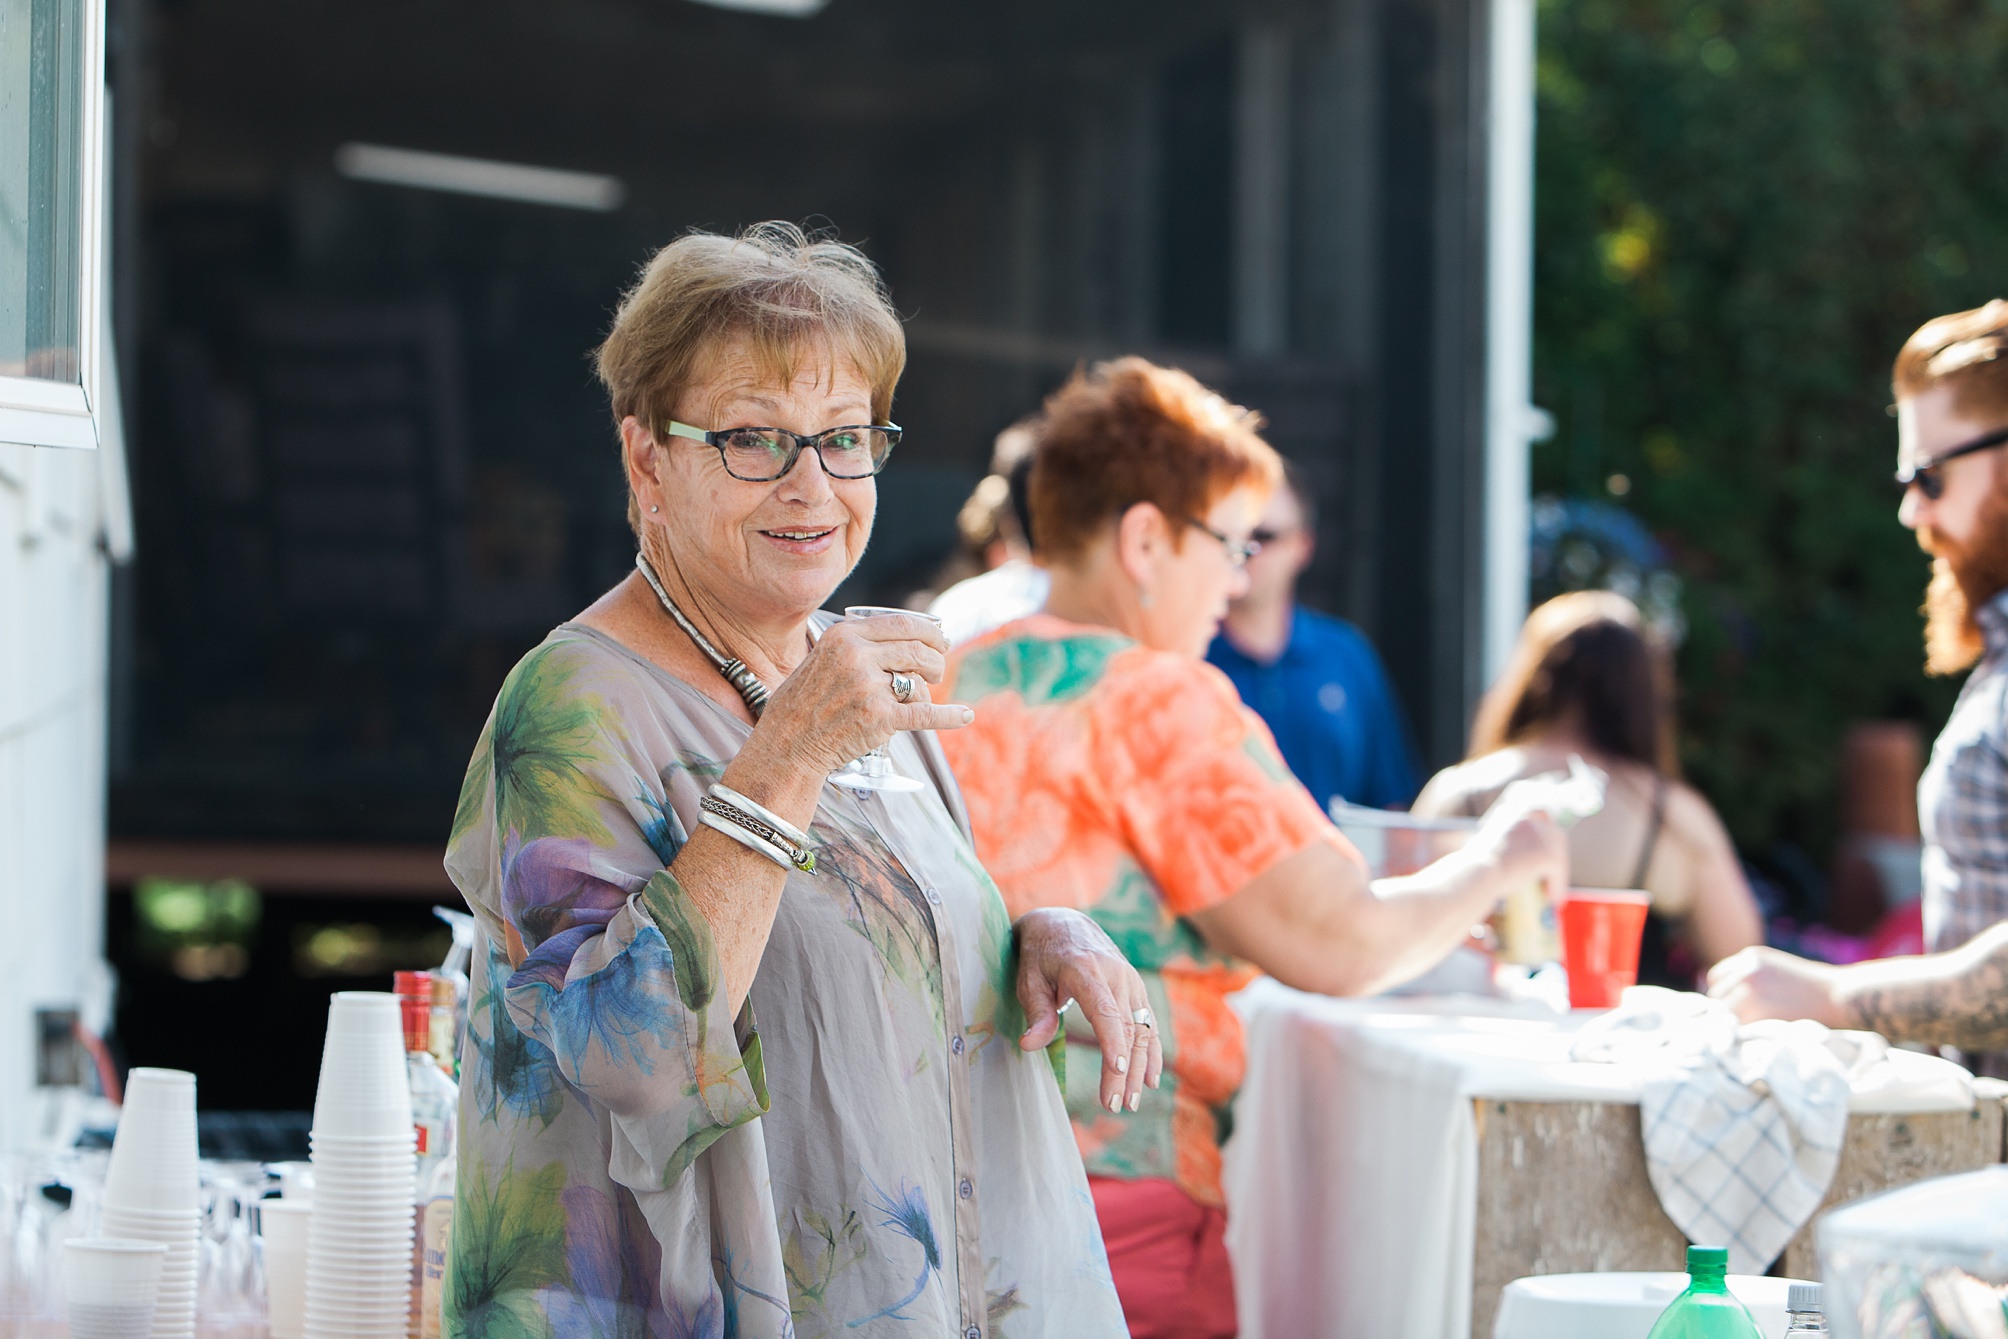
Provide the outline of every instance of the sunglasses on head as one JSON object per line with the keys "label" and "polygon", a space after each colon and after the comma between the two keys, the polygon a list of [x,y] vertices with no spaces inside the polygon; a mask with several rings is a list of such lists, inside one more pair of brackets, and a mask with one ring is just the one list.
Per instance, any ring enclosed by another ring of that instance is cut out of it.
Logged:
{"label": "sunglasses on head", "polygon": [[1898,470],[1894,477],[1899,487],[1906,490],[1914,486],[1929,500],[1935,501],[1942,497],[1945,485],[1944,478],[1938,469],[1952,459],[2008,444],[2008,428],[2003,428],[1953,447]]}

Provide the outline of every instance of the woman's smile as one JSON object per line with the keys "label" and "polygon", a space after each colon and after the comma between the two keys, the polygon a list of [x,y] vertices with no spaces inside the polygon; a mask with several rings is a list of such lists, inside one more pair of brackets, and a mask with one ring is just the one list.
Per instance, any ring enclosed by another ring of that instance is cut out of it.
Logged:
{"label": "woman's smile", "polygon": [[828,552],[838,541],[844,526],[840,523],[820,526],[795,526],[758,529],[757,533],[775,548],[785,553],[814,556]]}

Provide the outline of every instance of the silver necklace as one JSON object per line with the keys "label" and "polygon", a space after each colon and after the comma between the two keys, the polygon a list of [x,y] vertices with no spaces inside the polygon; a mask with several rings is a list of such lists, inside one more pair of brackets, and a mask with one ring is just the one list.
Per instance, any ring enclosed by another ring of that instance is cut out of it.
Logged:
{"label": "silver necklace", "polygon": [[680,609],[668,594],[650,563],[642,553],[636,552],[636,567],[670,616],[742,698],[756,720],[761,716],[770,695],[769,690],[742,661],[724,655],[712,645]]}

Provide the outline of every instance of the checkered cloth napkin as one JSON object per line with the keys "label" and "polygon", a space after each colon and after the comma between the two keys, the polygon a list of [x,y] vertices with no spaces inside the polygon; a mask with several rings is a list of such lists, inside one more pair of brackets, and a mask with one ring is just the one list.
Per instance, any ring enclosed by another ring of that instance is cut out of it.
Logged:
{"label": "checkered cloth napkin", "polygon": [[1727,1246],[1732,1273],[1762,1274],[1816,1210],[1832,1181],[1847,1123],[1851,1086],[1887,1060],[1888,1043],[1873,1033],[1833,1031],[1810,1021],[1740,1025],[1727,1007],[1695,994],[1646,987],[1627,990],[1621,1007],[1587,1025],[1572,1046],[1572,1059],[1636,1065],[1646,1073],[1639,1103],[1649,1175],[1664,1211],[1693,1243]]}

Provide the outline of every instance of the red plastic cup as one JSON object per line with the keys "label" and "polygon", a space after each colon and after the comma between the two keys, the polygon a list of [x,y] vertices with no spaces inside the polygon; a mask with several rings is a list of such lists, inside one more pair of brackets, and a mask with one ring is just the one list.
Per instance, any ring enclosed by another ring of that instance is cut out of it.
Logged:
{"label": "red plastic cup", "polygon": [[1560,906],[1559,916],[1571,1008],[1609,1008],[1617,1005],[1624,989],[1636,983],[1640,945],[1650,901],[1649,894],[1637,891],[1571,888]]}

